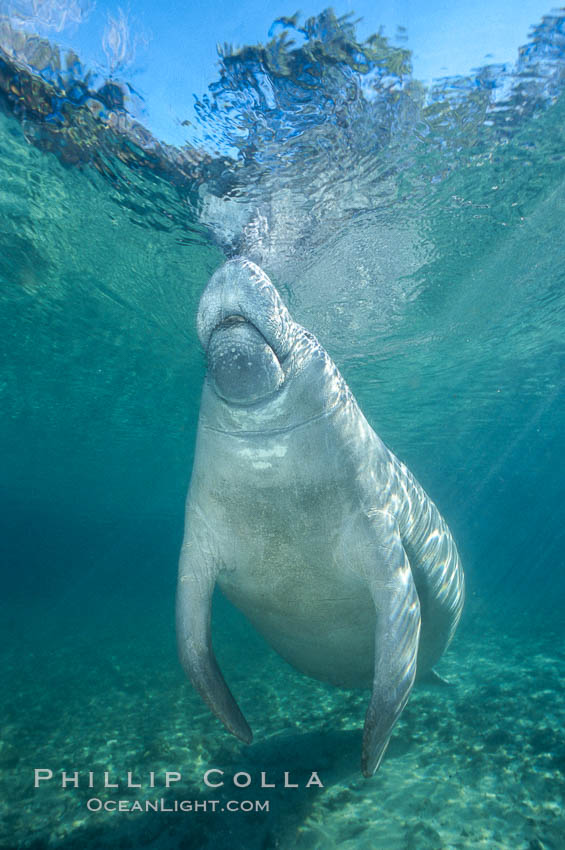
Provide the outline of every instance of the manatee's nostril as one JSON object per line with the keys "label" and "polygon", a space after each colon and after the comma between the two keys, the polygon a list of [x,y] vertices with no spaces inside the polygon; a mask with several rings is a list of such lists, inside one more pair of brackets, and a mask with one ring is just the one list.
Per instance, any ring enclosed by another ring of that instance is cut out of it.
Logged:
{"label": "manatee's nostril", "polygon": [[247,321],[244,317],[240,315],[235,314],[226,317],[218,324],[217,328],[224,328],[243,323]]}

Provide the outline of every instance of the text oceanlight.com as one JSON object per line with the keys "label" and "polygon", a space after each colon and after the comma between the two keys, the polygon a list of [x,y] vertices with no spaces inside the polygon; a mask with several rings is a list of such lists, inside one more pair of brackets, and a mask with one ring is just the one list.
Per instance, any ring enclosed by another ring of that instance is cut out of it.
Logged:
{"label": "text oceanlight.com", "polygon": [[226,801],[214,800],[166,800],[162,799],[156,800],[102,800],[98,798],[90,798],[85,805],[90,812],[181,812],[187,813],[195,812],[269,812],[270,800],[230,800]]}

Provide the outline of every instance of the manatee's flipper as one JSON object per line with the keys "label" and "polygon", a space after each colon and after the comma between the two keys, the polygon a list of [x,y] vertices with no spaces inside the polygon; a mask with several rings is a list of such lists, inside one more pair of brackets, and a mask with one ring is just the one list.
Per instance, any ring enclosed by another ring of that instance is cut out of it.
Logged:
{"label": "manatee's flipper", "polygon": [[222,721],[229,731],[246,743],[251,743],[252,733],[225,681],[217,663],[211,643],[211,604],[218,568],[218,562],[206,541],[206,531],[199,527],[200,519],[195,512],[190,512],[180,557],[176,605],[176,622],[178,650],[181,663],[193,685],[216,716]]}
{"label": "manatee's flipper", "polygon": [[394,523],[385,516],[384,520],[379,519],[377,528],[378,542],[376,552],[379,564],[373,575],[366,575],[376,610],[375,656],[372,694],[365,720],[362,755],[362,769],[365,776],[369,777],[377,770],[388,744],[393,727],[406,703],[415,678],[420,625],[420,608],[407,557]]}
{"label": "manatee's flipper", "polygon": [[418,683],[426,685],[430,685],[444,687],[451,687],[451,682],[436,672],[435,670],[431,669],[422,675],[418,675]]}

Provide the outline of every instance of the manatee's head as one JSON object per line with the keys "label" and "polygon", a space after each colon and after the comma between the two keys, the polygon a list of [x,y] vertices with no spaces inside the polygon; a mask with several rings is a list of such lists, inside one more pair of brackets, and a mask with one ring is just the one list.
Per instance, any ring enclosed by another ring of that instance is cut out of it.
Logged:
{"label": "manatee's head", "polygon": [[237,259],[225,263],[211,278],[201,298],[197,321],[198,334],[207,357],[209,379],[216,393],[228,403],[244,405],[254,404],[275,394],[285,382],[284,362],[292,348],[295,325],[272,283],[259,267],[247,260]]}
{"label": "manatee's head", "polygon": [[258,428],[285,428],[299,424],[326,411],[336,403],[345,385],[333,363],[315,337],[294,321],[270,279],[257,265],[242,257],[227,262],[214,273],[201,297],[197,320],[198,335],[207,357],[207,372],[208,405],[213,405],[216,425],[220,424],[218,416],[226,427]]}

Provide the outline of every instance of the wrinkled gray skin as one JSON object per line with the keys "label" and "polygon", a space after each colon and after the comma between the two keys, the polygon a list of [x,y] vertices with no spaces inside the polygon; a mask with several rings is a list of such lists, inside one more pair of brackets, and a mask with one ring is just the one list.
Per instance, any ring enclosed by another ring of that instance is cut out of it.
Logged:
{"label": "wrinkled gray skin", "polygon": [[363,774],[370,776],[379,766],[395,723],[408,698],[416,675],[431,670],[451,640],[463,606],[463,573],[451,533],[437,509],[404,465],[389,451],[368,424],[341,375],[318,341],[292,319],[270,280],[254,263],[236,258],[215,272],[202,296],[197,319],[199,337],[208,358],[208,372],[203,389],[194,464],[187,501],[185,532],[180,558],[177,603],[177,634],[181,663],[206,703],[232,733],[249,744],[252,734],[217,665],[211,642],[211,599],[216,582],[281,656],[306,675],[344,687],[371,687],[371,697],[365,720],[362,759]]}

